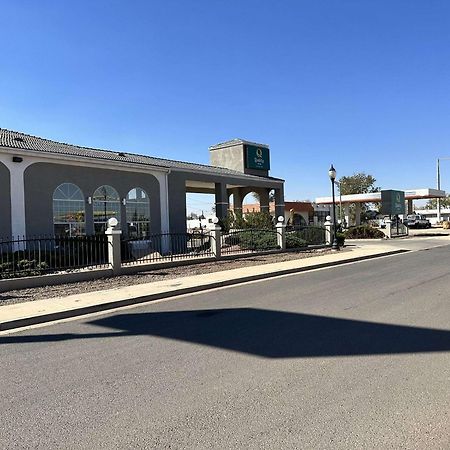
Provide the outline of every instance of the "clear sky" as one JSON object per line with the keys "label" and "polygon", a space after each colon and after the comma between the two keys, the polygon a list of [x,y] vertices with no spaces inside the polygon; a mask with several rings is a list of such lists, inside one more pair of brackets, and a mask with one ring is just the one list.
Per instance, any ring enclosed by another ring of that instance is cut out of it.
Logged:
{"label": "clear sky", "polygon": [[[340,176],[362,171],[372,174],[383,189],[434,187],[436,158],[450,155],[450,0],[176,0],[92,0],[88,1],[0,0],[2,23],[0,30],[0,127],[72,143],[203,163],[209,163],[208,146],[236,137],[271,145],[271,175],[286,179],[286,200],[311,199],[329,193],[328,167],[333,162]],[[442,162],[442,187],[450,192],[450,161]]]}

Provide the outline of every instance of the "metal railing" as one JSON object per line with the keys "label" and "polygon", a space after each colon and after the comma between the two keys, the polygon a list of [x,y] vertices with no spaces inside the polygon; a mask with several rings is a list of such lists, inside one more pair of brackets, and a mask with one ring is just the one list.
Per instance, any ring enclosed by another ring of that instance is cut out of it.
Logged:
{"label": "metal railing", "polygon": [[121,258],[124,265],[159,262],[189,259],[212,256],[211,242],[211,238],[208,232],[198,231],[200,232],[182,233],[170,233],[154,234],[139,238],[134,238],[122,239],[121,246]]}
{"label": "metal railing", "polygon": [[108,244],[106,236],[102,235],[89,236],[69,237],[48,236],[34,237],[0,238],[0,279],[40,275],[62,271],[68,271],[86,268],[105,268],[109,266],[108,259]]}
{"label": "metal railing", "polygon": [[274,229],[252,229],[247,229],[231,230],[226,233],[222,233],[221,240],[221,254],[223,255],[249,253],[272,251],[280,249],[277,238],[278,232]]}
{"label": "metal railing", "polygon": [[297,226],[286,226],[286,248],[302,248],[310,246],[325,245],[326,243],[326,232],[324,227],[316,226],[301,225]]}

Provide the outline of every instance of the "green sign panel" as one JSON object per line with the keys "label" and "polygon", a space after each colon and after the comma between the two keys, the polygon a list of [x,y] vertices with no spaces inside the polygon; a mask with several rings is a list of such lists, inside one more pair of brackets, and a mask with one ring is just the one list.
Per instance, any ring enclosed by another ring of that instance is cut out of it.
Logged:
{"label": "green sign panel", "polygon": [[382,202],[381,213],[385,215],[392,215],[405,214],[405,194],[403,191],[389,190],[381,190],[381,200]]}
{"label": "green sign panel", "polygon": [[265,147],[261,147],[250,145],[245,145],[246,159],[246,168],[253,169],[269,170],[270,168],[269,149]]}

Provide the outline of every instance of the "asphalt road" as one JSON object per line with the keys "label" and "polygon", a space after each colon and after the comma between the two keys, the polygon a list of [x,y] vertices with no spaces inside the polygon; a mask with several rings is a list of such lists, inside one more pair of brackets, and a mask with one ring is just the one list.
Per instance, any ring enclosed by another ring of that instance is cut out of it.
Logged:
{"label": "asphalt road", "polygon": [[213,291],[4,336],[0,336],[0,448],[67,449],[181,448],[318,449],[446,449],[450,448],[450,245],[447,246]]}

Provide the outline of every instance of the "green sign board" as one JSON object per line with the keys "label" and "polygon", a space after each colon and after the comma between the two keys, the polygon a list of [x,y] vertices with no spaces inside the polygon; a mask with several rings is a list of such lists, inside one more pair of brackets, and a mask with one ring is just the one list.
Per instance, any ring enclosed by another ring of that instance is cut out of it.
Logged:
{"label": "green sign board", "polygon": [[403,191],[391,190],[381,190],[381,200],[382,202],[381,213],[385,215],[392,215],[405,214],[405,194]]}
{"label": "green sign board", "polygon": [[265,147],[261,147],[250,145],[245,145],[246,163],[246,168],[250,169],[254,169],[269,170],[270,168],[269,149]]}

